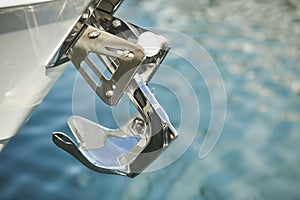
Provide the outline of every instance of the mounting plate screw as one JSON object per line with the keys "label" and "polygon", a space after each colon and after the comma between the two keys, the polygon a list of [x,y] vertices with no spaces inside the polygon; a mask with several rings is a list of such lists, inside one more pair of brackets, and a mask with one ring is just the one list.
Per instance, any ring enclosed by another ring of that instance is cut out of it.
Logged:
{"label": "mounting plate screw", "polygon": [[112,26],[115,28],[117,28],[121,26],[121,21],[117,19],[116,19],[112,21]]}
{"label": "mounting plate screw", "polygon": [[111,98],[113,96],[114,92],[112,90],[108,90],[105,94],[107,98]]}
{"label": "mounting plate screw", "polygon": [[134,55],[131,51],[127,50],[125,50],[123,51],[123,55],[125,58],[130,57],[128,58],[133,58],[134,56]]}
{"label": "mounting plate screw", "polygon": [[88,37],[91,39],[97,38],[101,33],[100,30],[95,30],[93,31],[89,33],[88,32]]}

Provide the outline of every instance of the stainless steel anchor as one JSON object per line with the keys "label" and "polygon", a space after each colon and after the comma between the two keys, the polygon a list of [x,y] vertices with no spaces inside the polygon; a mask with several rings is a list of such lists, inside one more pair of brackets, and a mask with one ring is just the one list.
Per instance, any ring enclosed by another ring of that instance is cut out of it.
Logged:
{"label": "stainless steel anchor", "polygon": [[[163,37],[132,24],[117,18],[112,15],[121,2],[114,0],[94,0],[87,8],[55,53],[47,65],[48,68],[54,67],[70,59],[83,77],[105,104],[112,106],[117,105],[123,94],[128,95],[138,112],[123,127],[113,130],[102,126],[80,116],[69,117],[68,124],[79,145],[64,133],[58,132],[53,132],[53,142],[58,146],[72,155],[89,168],[102,173],[123,175],[130,177],[134,177],[140,173],[160,155],[176,138],[178,134],[170,122],[167,115],[147,86],[152,77],[168,52],[169,48],[168,41]],[[100,69],[101,62],[105,67],[104,71]]]}

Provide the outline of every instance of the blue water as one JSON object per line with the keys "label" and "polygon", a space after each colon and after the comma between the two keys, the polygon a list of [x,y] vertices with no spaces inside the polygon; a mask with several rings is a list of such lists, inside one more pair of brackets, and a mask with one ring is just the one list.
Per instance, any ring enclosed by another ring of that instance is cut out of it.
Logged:
{"label": "blue water", "polygon": [[[11,140],[0,156],[0,199],[231,199],[300,199],[300,133],[300,49],[300,2],[296,0],[258,1],[254,0],[240,1],[204,1],[184,0],[164,1],[160,0],[148,1],[126,1],[117,14],[134,23],[145,26],[158,26],[178,30],[190,36],[206,48],[221,72],[227,93],[227,109],[226,122],[220,139],[210,155],[202,160],[198,160],[198,153],[209,118],[209,94],[204,91],[198,94],[202,109],[200,126],[197,137],[183,156],[171,165],[161,170],[140,175],[134,179],[110,175],[98,174],[86,168],[73,158],[56,147],[51,140],[51,133],[58,130],[69,133],[66,123],[68,117],[72,115],[72,100],[73,84],[77,73],[74,67],[70,66],[58,81],[38,108],[33,112],[32,116],[16,137]],[[180,112],[166,102],[164,104],[172,122],[177,128],[180,119],[176,117]],[[203,81],[193,82],[196,88],[202,89]],[[171,59],[165,61],[176,66],[177,61]],[[113,122],[108,119],[105,123],[114,127]],[[161,102],[167,96],[161,95]]]}

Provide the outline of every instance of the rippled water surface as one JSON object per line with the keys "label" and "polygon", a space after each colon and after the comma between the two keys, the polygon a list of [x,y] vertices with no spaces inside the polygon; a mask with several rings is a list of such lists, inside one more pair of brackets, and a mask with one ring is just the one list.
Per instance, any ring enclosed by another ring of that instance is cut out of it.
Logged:
{"label": "rippled water surface", "polygon": [[[300,17],[300,0],[257,0],[232,1],[207,0],[199,1],[189,0],[125,1],[117,14],[122,17],[142,26],[161,27],[177,30],[193,38],[206,49],[217,65],[223,78],[227,95],[227,113],[225,125],[220,139],[211,154],[203,160],[198,160],[198,153],[209,118],[209,97],[207,92],[201,92],[202,86],[198,92],[201,112],[201,120],[198,136],[183,156],[171,165],[159,171],[143,174],[134,179],[96,173],[87,169],[69,155],[55,147],[51,140],[51,133],[56,130],[68,132],[66,121],[72,113],[72,92],[76,71],[70,65],[42,103],[34,112],[31,118],[16,137],[10,142],[0,156],[0,199],[300,199],[300,133]],[[176,128],[177,120],[178,110],[172,109],[173,105],[166,102],[165,107]],[[171,56],[167,63],[174,66],[179,65]],[[202,84],[200,80],[192,82],[195,87]],[[195,58],[199,56],[191,53]],[[113,123],[107,120],[106,124]],[[107,115],[104,110],[102,115]]]}

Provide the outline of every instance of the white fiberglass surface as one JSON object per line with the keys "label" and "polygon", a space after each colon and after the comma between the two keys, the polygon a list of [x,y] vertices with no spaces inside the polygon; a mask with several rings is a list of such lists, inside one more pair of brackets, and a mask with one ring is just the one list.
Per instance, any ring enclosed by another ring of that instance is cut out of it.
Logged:
{"label": "white fiberglass surface", "polygon": [[46,70],[45,65],[50,56],[76,21],[82,11],[89,1],[83,0],[71,1],[67,0],[65,1],[56,1],[28,6],[0,9],[0,23],[1,27],[0,34],[0,42],[1,46],[0,51],[0,112],[0,140],[4,140],[13,136],[26,120],[32,111],[42,100],[64,69],[66,65],[61,66],[50,70]]}

